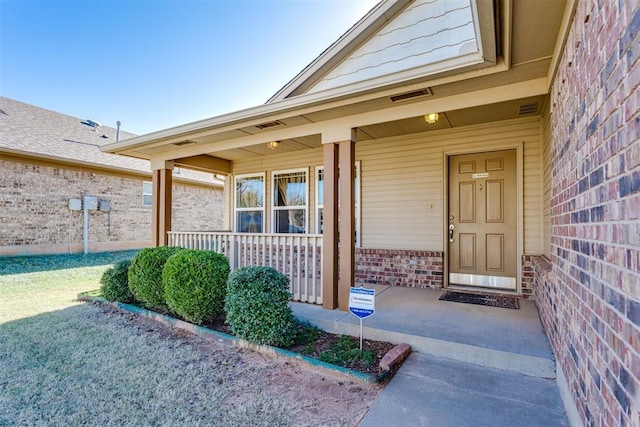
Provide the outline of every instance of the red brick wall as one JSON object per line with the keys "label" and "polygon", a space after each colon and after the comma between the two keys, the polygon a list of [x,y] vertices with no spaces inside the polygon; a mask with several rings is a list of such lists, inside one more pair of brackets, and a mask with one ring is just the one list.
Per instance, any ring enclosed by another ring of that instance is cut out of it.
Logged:
{"label": "red brick wall", "polygon": [[640,12],[638,0],[579,0],[561,61],[551,89],[550,138],[552,152],[551,247],[551,267],[548,273],[542,264],[535,265],[535,293],[542,319],[567,385],[568,393],[583,424],[599,426],[640,425],[640,94]]}
{"label": "red brick wall", "polygon": [[355,280],[358,285],[378,284],[439,289],[443,287],[443,253],[438,251],[391,250],[385,249],[370,249],[356,248],[355,259]]}

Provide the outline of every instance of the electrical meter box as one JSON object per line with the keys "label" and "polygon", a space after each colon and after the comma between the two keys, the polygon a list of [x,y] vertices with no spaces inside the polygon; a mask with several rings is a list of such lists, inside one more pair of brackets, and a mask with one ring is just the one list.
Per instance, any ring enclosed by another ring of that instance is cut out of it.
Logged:
{"label": "electrical meter box", "polygon": [[72,198],[68,200],[68,205],[69,209],[73,211],[77,211],[82,210],[82,199]]}
{"label": "electrical meter box", "polygon": [[98,209],[99,211],[108,212],[111,210],[111,205],[110,201],[106,200],[99,200],[98,203]]}
{"label": "electrical meter box", "polygon": [[98,208],[98,201],[97,197],[93,196],[84,196],[83,199],[83,208],[87,210],[97,210]]}

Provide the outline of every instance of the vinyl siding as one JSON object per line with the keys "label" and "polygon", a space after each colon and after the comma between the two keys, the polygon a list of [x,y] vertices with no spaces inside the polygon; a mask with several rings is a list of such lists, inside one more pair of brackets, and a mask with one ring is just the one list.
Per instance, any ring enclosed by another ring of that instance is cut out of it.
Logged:
{"label": "vinyl siding", "polygon": [[310,93],[354,83],[430,64],[434,64],[466,55],[479,52],[478,41],[476,37],[472,7],[468,0],[417,0],[390,22],[377,34],[356,50],[311,89]]}
{"label": "vinyl siding", "polygon": [[[444,172],[445,154],[513,148],[522,144],[524,156],[523,172],[524,254],[540,254],[542,239],[540,235],[542,224],[540,204],[541,196],[541,133],[539,120],[535,118],[494,123],[454,130],[436,131],[429,133],[360,142],[356,144],[356,160],[361,162],[361,221],[362,237],[361,244],[362,248],[443,251],[444,195]],[[312,232],[315,219],[315,166],[322,165],[322,149],[315,149],[239,161],[235,161],[233,167],[234,174],[266,172],[267,206],[265,210],[267,231],[270,230],[271,183],[272,171],[309,167],[309,222]]]}
{"label": "vinyl siding", "polygon": [[441,131],[407,137],[362,142],[356,145],[356,158],[362,162],[362,247],[370,248],[406,249],[443,251],[444,193],[444,173],[445,154],[503,149],[523,143],[524,149],[523,183],[524,191],[524,253],[540,253],[540,231],[541,223],[540,200],[540,131],[538,119],[501,122],[452,130]]}

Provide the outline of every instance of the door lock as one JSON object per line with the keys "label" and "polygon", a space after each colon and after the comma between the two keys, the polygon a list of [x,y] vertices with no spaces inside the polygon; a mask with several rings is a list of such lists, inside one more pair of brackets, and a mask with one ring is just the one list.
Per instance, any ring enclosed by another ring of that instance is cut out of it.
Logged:
{"label": "door lock", "polygon": [[454,231],[455,227],[454,224],[450,224],[449,227],[449,241],[451,244],[454,240]]}

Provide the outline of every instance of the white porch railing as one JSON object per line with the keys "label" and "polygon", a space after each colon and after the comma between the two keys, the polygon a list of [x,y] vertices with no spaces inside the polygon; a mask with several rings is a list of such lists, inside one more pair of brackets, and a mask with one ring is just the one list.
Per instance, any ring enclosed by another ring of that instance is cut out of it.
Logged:
{"label": "white porch railing", "polygon": [[290,290],[293,300],[318,304],[322,304],[322,235],[284,234],[258,234],[223,232],[208,232],[172,231],[168,233],[170,246],[179,246],[184,248],[210,250],[222,253],[228,257],[232,271],[245,266],[267,266],[275,268],[290,278]]}

